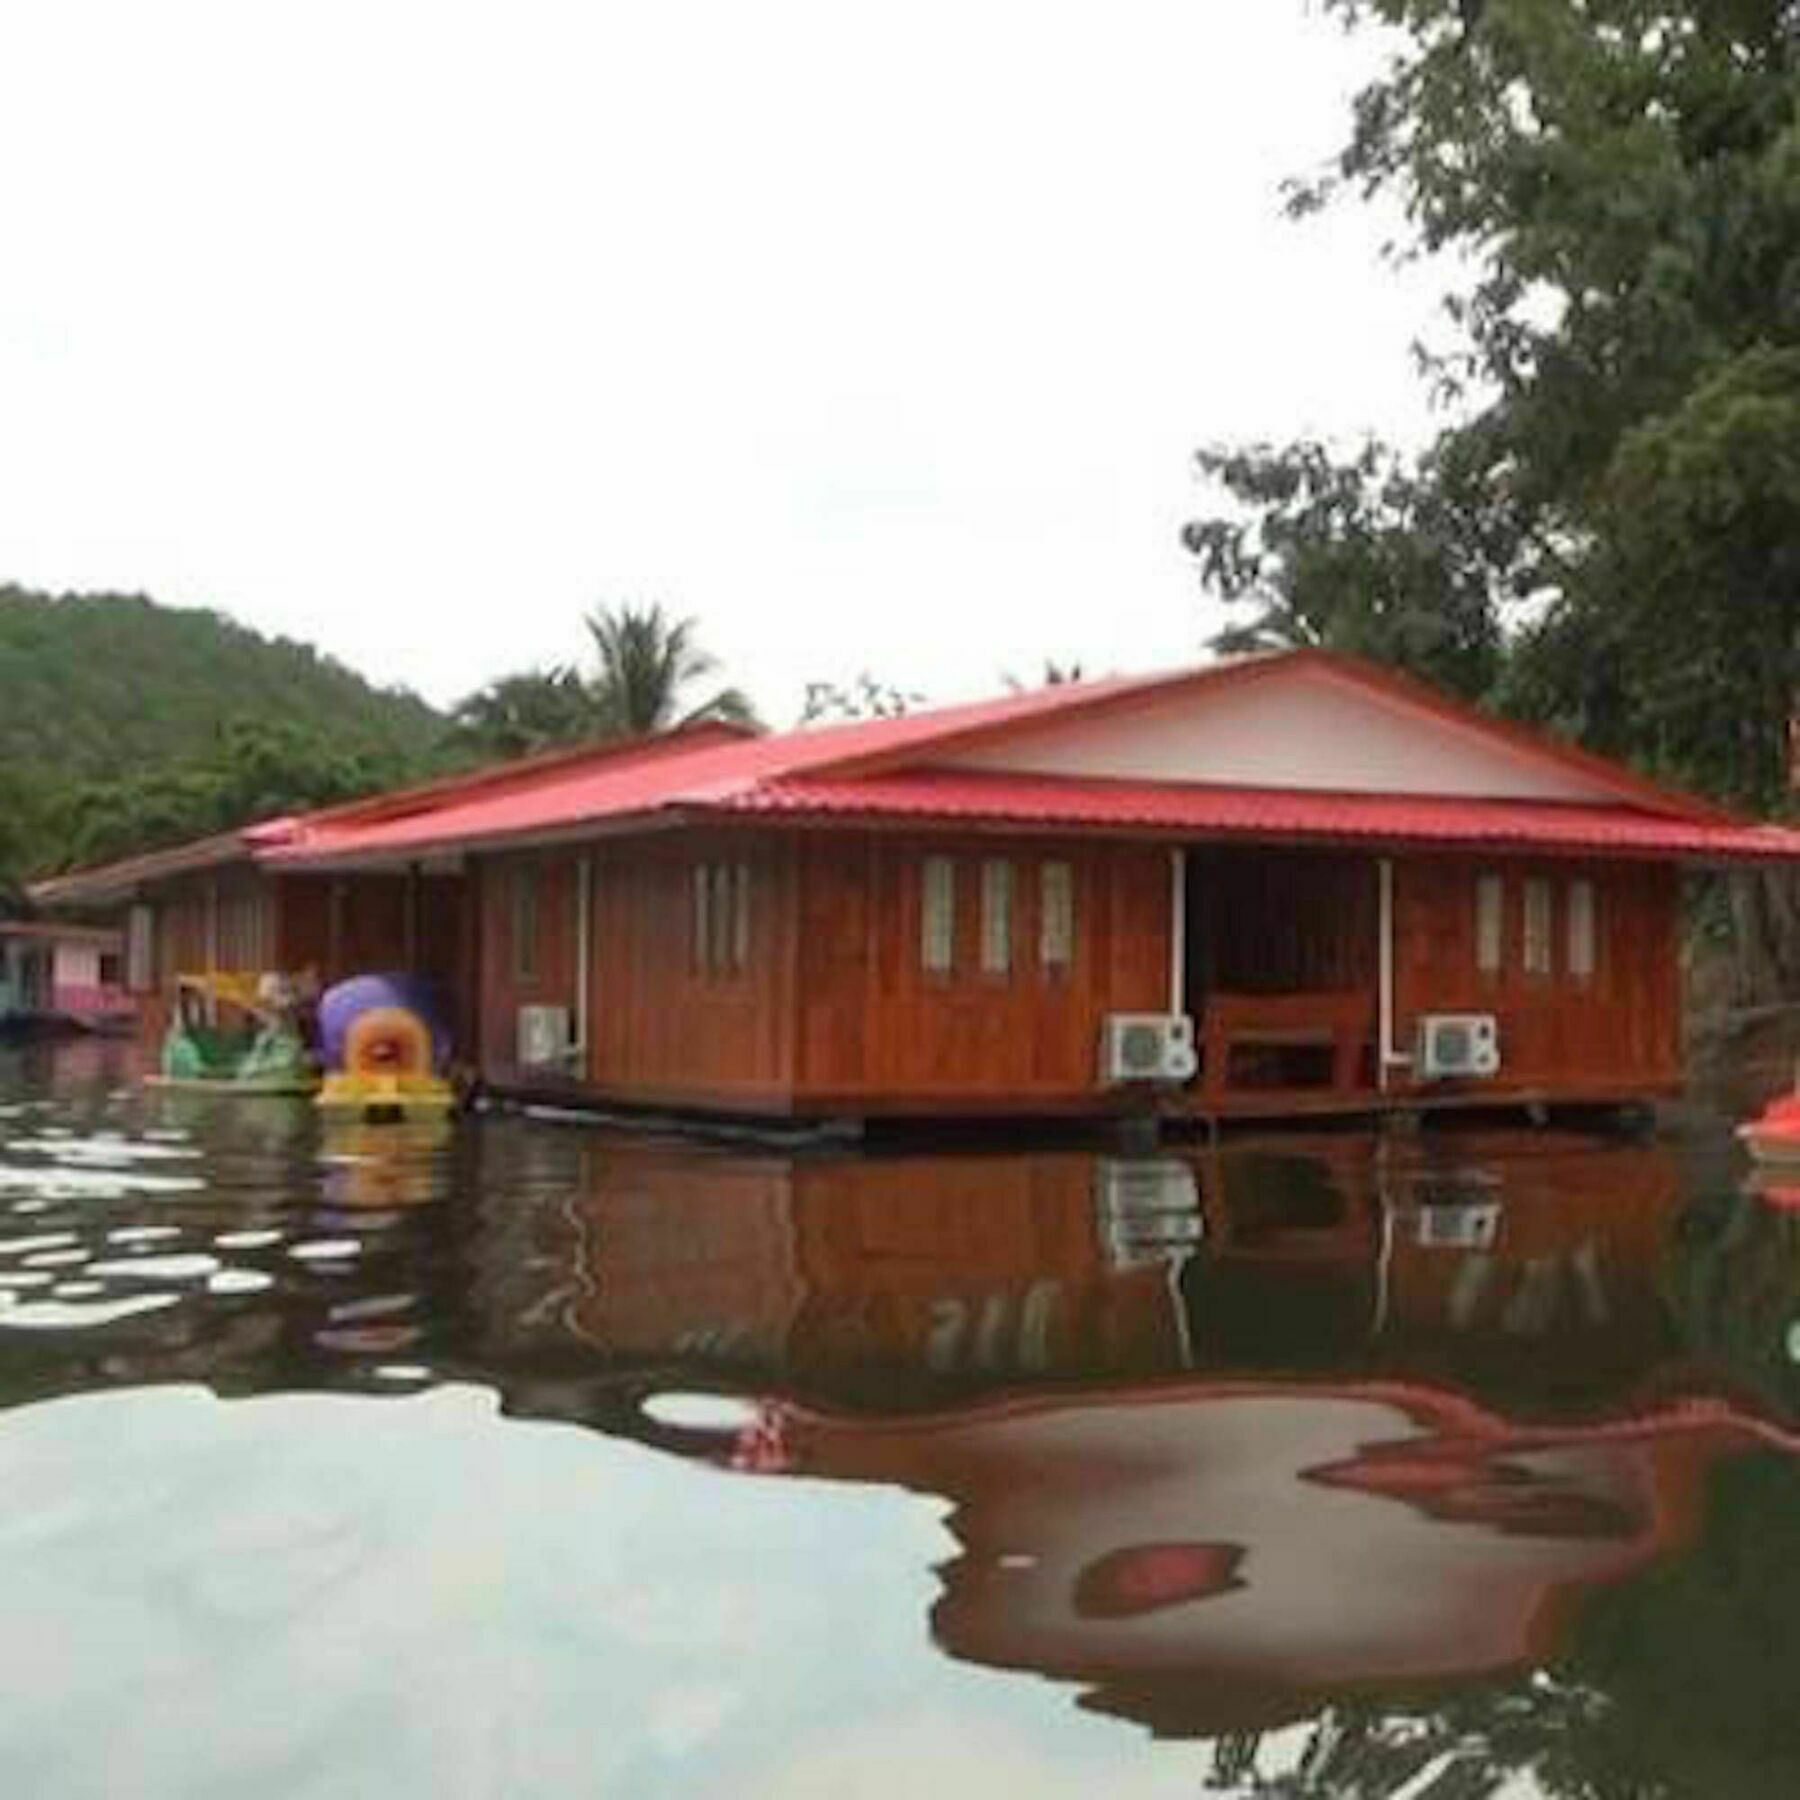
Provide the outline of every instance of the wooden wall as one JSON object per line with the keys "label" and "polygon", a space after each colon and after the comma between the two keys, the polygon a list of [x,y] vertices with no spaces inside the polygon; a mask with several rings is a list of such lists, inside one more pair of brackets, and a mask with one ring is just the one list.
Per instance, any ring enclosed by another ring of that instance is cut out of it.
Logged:
{"label": "wooden wall", "polygon": [[453,994],[466,980],[464,923],[466,879],[461,876],[373,873],[342,875],[283,875],[273,878],[276,908],[275,965],[286,971],[314,968],[326,984],[362,973],[410,971],[430,977]]}
{"label": "wooden wall", "polygon": [[159,1047],[173,1011],[174,981],[181,975],[260,970],[277,939],[272,884],[255,870],[245,867],[189,876],[157,890],[150,902],[154,910],[152,990],[138,997],[138,1033],[141,1043]]}
{"label": "wooden wall", "polygon": [[[586,1082],[609,1096],[644,1104],[781,1112],[791,1103],[793,1055],[793,948],[795,859],[790,841],[765,834],[688,834],[599,844],[589,849],[592,920]],[[494,1081],[545,1086],[544,1073],[516,1068],[516,1020],[521,1004],[555,1004],[577,1009],[579,852],[484,859],[479,866],[482,1069]],[[693,884],[696,865],[746,869],[748,931],[740,967],[708,968],[694,955]],[[535,871],[539,901],[535,969],[523,974],[514,935],[513,879],[518,870]]]}
{"label": "wooden wall", "polygon": [[[1096,1077],[1101,1020],[1106,1012],[1168,1007],[1170,874],[1167,850],[1121,844],[832,833],[801,838],[797,1098],[802,1109],[859,1111],[928,1106],[972,1112],[1093,1105],[1100,1095]],[[953,970],[933,975],[921,967],[922,864],[931,855],[949,855],[956,865]],[[980,952],[981,862],[995,856],[1009,857],[1015,870],[1011,972],[1001,977],[982,972]],[[1074,890],[1073,960],[1065,971],[1045,970],[1039,956],[1040,866],[1048,858],[1071,864]]]}
{"label": "wooden wall", "polygon": [[[560,1079],[625,1102],[781,1114],[1099,1110],[1136,1101],[1103,1089],[1096,1074],[1100,1023],[1109,1011],[1162,1011],[1168,1004],[1170,866],[1164,846],[854,831],[673,833],[482,861],[478,868],[480,1065],[500,1085],[557,1086],[557,1075],[514,1067],[518,1007],[537,1002],[577,1007],[577,857],[590,859],[592,908],[587,1055]],[[1432,1095],[1602,1097],[1666,1091],[1680,1082],[1676,873],[1649,865],[1422,856],[1395,859],[1396,1042],[1406,1048],[1422,1011],[1483,1011],[1499,1015],[1505,1071],[1497,1082],[1431,1085]],[[1216,973],[1279,991],[1284,981],[1376,991],[1375,857],[1244,853],[1194,858],[1224,959]],[[743,966],[724,972],[701,967],[694,948],[694,868],[720,860],[749,869],[749,914]],[[998,856],[1014,865],[1011,972],[981,970],[981,863]],[[956,866],[952,969],[928,972],[921,955],[924,862],[946,855]],[[1040,956],[1040,866],[1049,858],[1070,864],[1074,891],[1073,957],[1065,970],[1045,969]],[[1504,968],[1488,976],[1476,971],[1476,877],[1490,868],[1505,878]],[[1540,874],[1553,883],[1552,974],[1522,973],[1524,880]],[[1576,877],[1596,884],[1598,963],[1590,979],[1567,974],[1567,890]],[[513,937],[512,874],[535,869],[539,920],[534,968],[522,971]]]}
{"label": "wooden wall", "polygon": [[154,992],[142,998],[140,1035],[146,1043],[159,1044],[169,1020],[175,977],[217,971],[313,971],[325,985],[359,973],[413,971],[433,977],[458,1012],[461,997],[473,991],[463,877],[420,876],[415,894],[406,875],[273,875],[244,866],[187,877],[158,889],[150,899],[156,913]]}
{"label": "wooden wall", "polygon": [[[1401,1049],[1409,1048],[1414,1018],[1423,1011],[1494,1012],[1499,1022],[1503,1071],[1498,1081],[1473,1084],[1472,1093],[1531,1091],[1573,1095],[1675,1090],[1681,1082],[1680,1019],[1679,873],[1668,865],[1441,857],[1397,861],[1395,875],[1396,1033]],[[1535,876],[1552,884],[1551,973],[1528,976],[1522,966],[1525,882]],[[1496,974],[1477,970],[1475,882],[1482,873],[1499,874],[1504,884],[1502,969]],[[1568,973],[1568,892],[1577,878],[1595,883],[1597,967],[1583,980]]]}

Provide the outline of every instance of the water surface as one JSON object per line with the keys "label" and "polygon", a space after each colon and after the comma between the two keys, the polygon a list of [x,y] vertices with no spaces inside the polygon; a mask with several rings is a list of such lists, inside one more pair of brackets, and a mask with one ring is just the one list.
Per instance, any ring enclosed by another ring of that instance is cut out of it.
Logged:
{"label": "water surface", "polygon": [[322,1128],[303,1105],[141,1095],[124,1051],[0,1052],[0,1768],[7,1793],[42,1795],[950,1794],[1788,1795],[1800,1790],[1800,1214],[1750,1186],[1721,1123],[1654,1138],[1482,1129],[1247,1138],[1152,1158],[966,1143],[927,1155],[729,1148],[498,1117],[454,1129]]}

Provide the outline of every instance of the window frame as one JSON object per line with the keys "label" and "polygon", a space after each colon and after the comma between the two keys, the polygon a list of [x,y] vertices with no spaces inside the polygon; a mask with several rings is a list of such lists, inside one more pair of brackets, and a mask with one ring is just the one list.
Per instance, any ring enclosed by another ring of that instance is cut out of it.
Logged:
{"label": "window frame", "polygon": [[1050,979],[1067,977],[1073,968],[1076,958],[1076,925],[1077,913],[1075,868],[1071,858],[1044,858],[1039,865],[1039,906],[1038,959],[1041,972]]}
{"label": "window frame", "polygon": [[1506,957],[1506,883],[1504,875],[1498,871],[1484,870],[1477,873],[1475,887],[1474,959],[1477,975],[1496,980],[1504,973]]}
{"label": "window frame", "polygon": [[926,978],[943,980],[954,976],[956,965],[957,872],[955,857],[935,852],[924,856],[919,863],[919,967]]}
{"label": "window frame", "polygon": [[1017,880],[1014,862],[1006,857],[984,857],[981,864],[980,883],[980,967],[983,975],[997,981],[1009,980],[1013,974],[1016,921]]}
{"label": "window frame", "polygon": [[1598,885],[1591,876],[1576,876],[1568,881],[1565,892],[1565,968],[1571,980],[1584,985],[1592,983],[1598,976],[1601,936],[1599,926],[1600,913]]}
{"label": "window frame", "polygon": [[1527,876],[1522,887],[1520,926],[1520,966],[1522,975],[1535,980],[1550,980],[1555,976],[1555,922],[1554,885],[1550,877],[1542,875]]}
{"label": "window frame", "polygon": [[699,858],[690,865],[687,884],[689,915],[688,939],[690,972],[695,978],[712,981],[744,975],[750,964],[753,938],[752,914],[755,870],[748,859]]}

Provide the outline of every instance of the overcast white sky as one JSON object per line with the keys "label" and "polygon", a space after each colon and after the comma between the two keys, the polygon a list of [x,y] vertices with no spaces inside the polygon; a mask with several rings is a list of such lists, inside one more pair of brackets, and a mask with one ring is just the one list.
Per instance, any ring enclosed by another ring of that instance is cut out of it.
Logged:
{"label": "overcast white sky", "polygon": [[1335,147],[1368,53],[1299,0],[980,0],[544,3],[19,0],[0,9],[0,578],[52,589],[122,587],[314,641],[370,675],[447,701],[500,672],[577,653],[581,611],[602,599],[658,599],[701,618],[705,639],[777,723],[791,718],[806,679],[875,674],[942,699],[982,691],[1053,656],[1098,672],[1191,658],[1212,622],[1176,535],[1200,499],[1188,457],[1204,438],[1418,431],[1423,417],[1406,345],[1431,320],[1429,289],[1380,265],[1378,222],[1354,212],[1297,227],[1280,218],[1277,185]]}

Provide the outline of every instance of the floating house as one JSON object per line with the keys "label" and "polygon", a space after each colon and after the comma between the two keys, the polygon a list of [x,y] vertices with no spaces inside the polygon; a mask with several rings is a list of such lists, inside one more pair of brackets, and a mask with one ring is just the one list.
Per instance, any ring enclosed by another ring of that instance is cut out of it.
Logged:
{"label": "floating house", "polygon": [[979,704],[766,736],[720,726],[552,755],[47,882],[40,902],[129,906],[132,984],[153,999],[180,970],[264,966],[336,974],[391,967],[435,974],[452,996],[466,1058],[497,1092],[754,1117],[1355,1114],[1396,1107],[1621,1103],[1672,1093],[1681,1083],[1679,929],[1683,869],[1800,859],[1800,833],[1751,822],[1355,659],[1304,649],[1161,675],[1062,685]]}
{"label": "floating house", "polygon": [[65,1027],[88,1029],[129,1028],[134,1003],[122,982],[121,938],[118,931],[61,922],[0,921],[0,1031]]}

